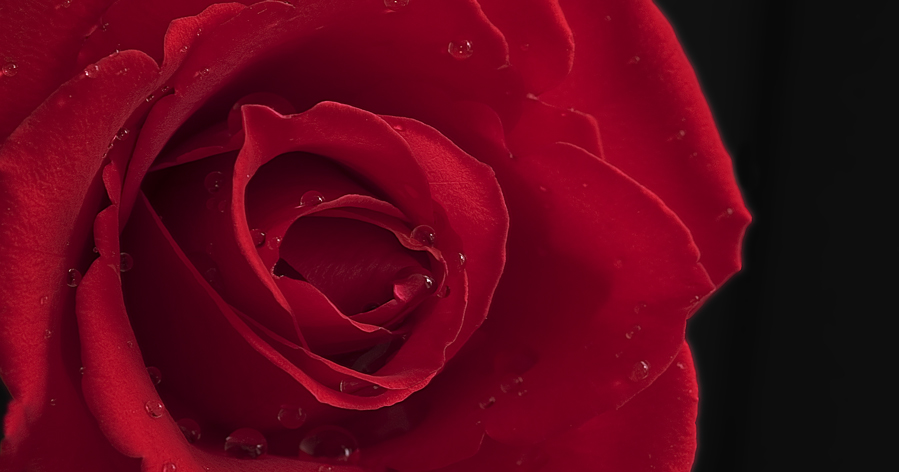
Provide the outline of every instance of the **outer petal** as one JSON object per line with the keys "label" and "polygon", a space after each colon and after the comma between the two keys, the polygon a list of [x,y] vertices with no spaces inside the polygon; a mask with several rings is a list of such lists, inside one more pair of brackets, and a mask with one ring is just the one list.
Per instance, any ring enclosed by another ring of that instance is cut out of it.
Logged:
{"label": "outer petal", "polygon": [[[107,146],[129,114],[150,91],[157,72],[155,64],[140,52],[124,52],[103,61],[102,72],[95,79],[79,76],[62,86],[11,135],[0,150],[0,227],[0,266],[18,268],[8,273],[0,293],[0,368],[14,399],[7,419],[8,435],[4,442],[4,463],[13,463],[16,458],[7,458],[7,454],[34,453],[12,445],[42,428],[39,423],[53,418],[42,414],[58,382],[77,372],[77,338],[70,309],[74,302],[74,294],[65,284],[66,271],[74,267],[84,272],[91,255],[88,239],[92,220],[103,194],[97,175]],[[43,337],[48,329],[61,337],[48,340]],[[42,436],[42,447],[55,441],[49,436]],[[59,434],[63,429],[50,427],[51,434]],[[90,454],[91,448],[86,446],[83,453]],[[63,348],[55,344],[59,338]],[[60,371],[63,365],[69,372]]]}
{"label": "outer petal", "polygon": [[557,88],[540,96],[542,100],[564,107],[572,107],[595,116],[603,136],[604,157],[611,163],[658,195],[681,219],[690,230],[702,254],[702,261],[714,283],[719,285],[740,268],[740,242],[749,218],[734,179],[731,161],[720,140],[711,115],[690,65],[685,57],[669,24],[650,0],[596,2],[575,0],[561,0],[563,10],[577,40],[577,50],[571,75]]}
{"label": "outer petal", "polygon": [[575,470],[599,465],[601,470],[617,471],[622,470],[654,470],[676,472],[689,472],[692,466],[696,445],[696,420],[698,400],[698,388],[693,362],[688,345],[684,343],[680,352],[666,372],[649,387],[622,407],[599,416],[573,431],[554,439],[542,447],[550,458],[543,471]]}
{"label": "outer petal", "polygon": [[83,39],[96,25],[96,20],[113,0],[88,0],[72,2],[13,0],[0,3],[0,68],[12,64],[16,75],[0,74],[0,133],[0,143],[4,140],[28,114],[44,101],[58,86],[70,78],[77,70],[76,64],[77,51]]}
{"label": "outer petal", "polygon": [[672,472],[690,472],[696,447],[696,434],[695,421],[697,413],[698,391],[693,363],[688,346],[685,342],[673,363],[654,383],[620,408],[598,416],[572,431],[532,447],[519,447],[503,444],[487,438],[476,456],[438,471],[443,472],[489,472],[511,470],[525,472],[588,471],[637,471],[652,470]]}
{"label": "outer petal", "polygon": [[479,0],[480,5],[492,23],[501,30],[509,45],[510,62],[512,66],[521,71],[528,92],[538,94],[556,85],[564,79],[571,69],[574,47],[573,39],[557,0],[521,0],[512,2],[501,0]]}

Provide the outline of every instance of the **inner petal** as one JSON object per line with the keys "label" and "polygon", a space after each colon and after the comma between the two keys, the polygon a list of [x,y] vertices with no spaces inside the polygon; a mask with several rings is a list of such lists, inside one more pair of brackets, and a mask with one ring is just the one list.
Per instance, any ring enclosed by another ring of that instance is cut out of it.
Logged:
{"label": "inner petal", "polygon": [[394,234],[378,226],[348,218],[307,216],[296,221],[287,232],[280,248],[280,257],[294,272],[285,269],[282,275],[295,278],[299,275],[328,297],[344,314],[349,315],[370,311],[393,298],[394,281],[411,273],[429,274],[430,263],[426,253],[409,250],[400,245]]}

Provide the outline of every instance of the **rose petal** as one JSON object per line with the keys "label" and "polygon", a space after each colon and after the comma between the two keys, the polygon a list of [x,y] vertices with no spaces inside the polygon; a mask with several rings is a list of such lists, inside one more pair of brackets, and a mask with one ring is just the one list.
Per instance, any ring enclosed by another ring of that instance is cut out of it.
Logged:
{"label": "rose petal", "polygon": [[[687,231],[659,199],[609,165],[577,148],[561,145],[553,147],[553,155],[513,160],[493,159],[510,213],[509,259],[487,320],[443,373],[408,401],[440,406],[443,424],[425,421],[421,430],[385,444],[385,463],[412,464],[427,460],[413,451],[402,453],[393,449],[407,440],[430,444],[429,454],[447,458],[439,431],[473,429],[479,420],[493,439],[506,443],[527,445],[558,434],[622,404],[661,374],[680,348],[686,318],[698,306],[694,295],[704,296],[714,288],[697,261],[698,253]],[[650,369],[632,378],[636,364],[646,361]],[[456,452],[456,460],[475,454],[470,448]],[[642,325],[639,334],[627,339],[636,324]],[[560,325],[555,315],[563,313],[567,322]],[[515,218],[520,211],[528,217]]]}
{"label": "rose petal", "polygon": [[540,99],[564,107],[573,107],[595,116],[603,135],[604,157],[611,163],[658,195],[681,219],[690,230],[702,254],[702,262],[714,282],[719,285],[740,268],[740,241],[750,218],[744,206],[734,179],[732,163],[720,140],[714,122],[691,67],[668,23],[651,1],[613,2],[563,1],[562,5],[569,23],[578,39],[578,47],[572,72],[559,87],[542,95]]}
{"label": "rose petal", "polygon": [[517,121],[506,137],[507,145],[514,155],[519,156],[527,155],[548,145],[560,142],[568,143],[578,146],[595,155],[602,158],[602,148],[598,126],[595,119],[590,116],[572,109],[566,110],[545,103],[533,95],[528,95],[528,99],[524,101],[521,118]]}
{"label": "rose petal", "polygon": [[[226,82],[235,82],[241,86],[228,88],[229,96],[220,96],[216,103],[228,103],[252,91],[255,77],[266,77],[266,89],[284,96],[299,110],[310,107],[323,98],[339,99],[347,103],[360,103],[377,96],[368,82],[360,82],[360,77],[375,83],[415,82],[426,78],[465,96],[478,95],[492,102],[511,101],[504,93],[514,73],[495,70],[506,62],[507,50],[499,32],[488,22],[474,2],[419,2],[407,12],[397,13],[384,8],[382,1],[357,0],[353,1],[289,5],[278,2],[264,2],[251,6],[204,37],[191,52],[170,85],[176,90],[174,98],[159,102],[150,113],[137,146],[124,190],[122,212],[127,215],[146,171],[179,126],[188,134],[203,128],[211,116],[228,112],[213,106],[200,109],[212,95],[221,91]],[[448,43],[460,35],[475,42],[478,53],[465,61],[455,61],[447,52]],[[186,123],[186,119],[199,110],[198,120]],[[324,49],[317,47],[321,40],[329,45]],[[304,87],[296,87],[297,79],[302,79]],[[389,96],[377,103],[390,104]]]}
{"label": "rose petal", "polygon": [[[157,73],[156,65],[140,52],[129,52],[103,60],[103,72],[93,80],[81,75],[64,84],[9,136],[0,150],[0,240],[4,249],[0,254],[0,266],[20,268],[9,274],[0,290],[0,328],[5,340],[0,347],[0,369],[14,399],[9,416],[9,424],[19,424],[5,440],[11,445],[25,440],[12,434],[27,434],[30,428],[38,428],[44,417],[40,415],[58,382],[76,374],[78,365],[65,364],[68,374],[61,372],[60,359],[77,360],[77,341],[42,341],[47,330],[69,338],[77,336],[73,323],[73,291],[65,286],[66,272],[72,268],[85,272],[91,256],[89,238],[92,221],[103,193],[98,175],[103,153],[128,115],[143,99]],[[66,348],[60,353],[57,342]]]}
{"label": "rose petal", "polygon": [[550,89],[562,81],[571,70],[574,48],[573,38],[562,11],[555,0],[531,0],[510,2],[501,0],[479,0],[479,4],[491,22],[500,29],[509,45],[510,61],[513,67],[520,70],[524,78],[526,90],[530,93],[539,94]]}
{"label": "rose petal", "polygon": [[439,469],[439,472],[490,472],[499,470],[542,471],[577,470],[592,470],[600,464],[607,470],[668,470],[674,472],[687,472],[691,469],[696,445],[697,383],[688,345],[684,343],[679,354],[669,368],[651,385],[619,409],[610,411],[596,417],[574,430],[536,446],[513,446],[504,444],[487,437],[477,455],[448,467]]}
{"label": "rose petal", "polygon": [[96,18],[108,7],[112,0],[85,0],[69,4],[49,2],[27,2],[5,5],[3,13],[0,17],[0,43],[4,48],[0,68],[13,64],[15,75],[0,74],[0,109],[4,110],[0,117],[0,143],[4,140],[21,122],[61,85],[79,71],[75,62],[78,49],[85,35],[95,24]]}
{"label": "rose petal", "polygon": [[[190,45],[194,40],[193,36],[200,36],[202,31],[210,32],[219,21],[206,22],[212,11],[219,11],[223,18],[243,9],[238,3],[253,4],[254,0],[239,1],[211,5],[209,0],[186,0],[174,2],[162,2],[154,0],[128,0],[115,2],[99,16],[95,28],[84,40],[79,55],[79,63],[82,67],[117,51],[132,49],[140,50],[150,56],[159,64],[163,64],[164,52],[169,54],[184,45]],[[174,48],[170,47],[173,35],[183,41]],[[164,44],[163,39],[168,36]]]}
{"label": "rose petal", "polygon": [[448,226],[458,235],[463,252],[446,256],[454,258],[451,268],[464,263],[469,286],[463,329],[448,351],[448,357],[452,357],[463,345],[487,315],[496,285],[502,275],[506,257],[505,245],[508,234],[508,216],[501,187],[497,182],[493,170],[465,153],[433,128],[411,119],[396,117],[386,117],[387,122],[403,127],[402,135],[409,144],[417,160],[427,173],[433,197],[447,212]]}
{"label": "rose petal", "polygon": [[[82,343],[81,356],[85,369],[82,384],[85,400],[110,444],[124,454],[131,457],[141,457],[143,470],[161,470],[164,463],[176,456],[182,465],[193,463],[187,444],[174,420],[162,407],[137,347],[122,297],[119,262],[117,208],[113,205],[99,214],[95,220],[94,233],[100,256],[92,265],[79,288],[76,303],[80,339],[90,341]],[[150,414],[150,403],[155,404],[154,414]]]}

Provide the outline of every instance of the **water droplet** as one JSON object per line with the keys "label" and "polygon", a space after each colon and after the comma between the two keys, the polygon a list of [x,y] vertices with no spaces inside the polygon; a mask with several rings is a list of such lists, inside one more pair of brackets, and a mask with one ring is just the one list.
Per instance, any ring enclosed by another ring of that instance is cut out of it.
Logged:
{"label": "water droplet", "polygon": [[6,64],[0,68],[0,74],[8,77],[12,77],[16,75],[18,71],[18,67],[17,64],[11,62]]}
{"label": "water droplet", "polygon": [[167,93],[170,89],[171,91],[171,86],[165,85],[167,86],[163,86],[160,90],[161,93]]}
{"label": "water droplet", "polygon": [[109,27],[109,23],[107,22],[105,22],[101,24],[100,27],[102,31],[107,31],[108,27]]}
{"label": "water droplet", "polygon": [[153,418],[158,418],[162,416],[165,412],[165,407],[161,401],[155,400],[150,400],[145,403],[145,409],[148,414]]}
{"label": "water droplet", "polygon": [[467,256],[464,254],[463,253],[459,253],[458,256],[460,268],[465,266],[465,265],[467,261]]}
{"label": "water droplet", "polygon": [[225,440],[224,449],[227,454],[232,457],[246,459],[254,459],[267,453],[267,441],[263,435],[257,430],[249,428],[241,428],[231,433]]}
{"label": "water droplet", "polygon": [[282,407],[278,413],[277,418],[280,423],[286,428],[291,429],[296,429],[302,426],[305,422],[307,418],[307,414],[300,407],[293,405],[282,405]]}
{"label": "water droplet", "polygon": [[39,300],[40,305],[44,305],[48,303],[49,301],[49,296],[41,296]]}
{"label": "water droplet", "polygon": [[492,396],[485,401],[479,403],[479,407],[482,409],[487,409],[493,406],[496,402],[496,398]]}
{"label": "water droplet", "polygon": [[636,64],[640,61],[640,57],[638,56],[634,56],[627,62],[630,64]]}
{"label": "water droplet", "polygon": [[180,52],[182,53],[186,53],[189,49],[189,45],[184,45],[180,48]]}
{"label": "water droplet", "polygon": [[299,207],[314,206],[321,204],[325,201],[325,197],[321,193],[314,190],[311,190],[304,193],[301,197],[299,203]]}
{"label": "water droplet", "polygon": [[204,68],[199,70],[194,74],[194,78],[196,78],[207,75],[210,71],[210,69],[208,68]]}
{"label": "water droplet", "polygon": [[151,94],[144,100],[147,102],[151,102],[155,97],[155,95]]}
{"label": "water droplet", "polygon": [[650,366],[647,361],[637,361],[634,365],[629,375],[629,377],[632,381],[636,382],[647,378],[649,372]]}
{"label": "water droplet", "polygon": [[523,52],[527,52],[529,50],[529,46],[530,47],[528,43],[523,43],[519,45],[519,49]]}
{"label": "water droplet", "polygon": [[321,465],[317,470],[317,472],[333,472],[337,469],[334,466],[330,465]]}
{"label": "water droplet", "polygon": [[727,208],[726,211],[727,215],[732,215],[734,212],[733,208]]}
{"label": "water droplet", "polygon": [[679,369],[684,370],[685,368],[685,364],[682,362],[677,362],[676,365]]}
{"label": "water droplet", "polygon": [[120,140],[120,141],[125,139],[130,132],[130,130],[126,128],[121,128],[117,133],[115,139]]}
{"label": "water droplet", "polygon": [[127,272],[132,269],[134,264],[133,257],[129,254],[123,251],[120,255],[120,272]]}
{"label": "water droplet", "polygon": [[640,325],[635,325],[629,331],[625,333],[625,337],[628,339],[633,339],[634,336],[642,329]]}
{"label": "water droplet", "polygon": [[282,237],[280,236],[276,236],[268,239],[268,244],[267,244],[270,249],[277,250],[280,246],[282,241]]}
{"label": "water droplet", "polygon": [[354,379],[343,379],[339,384],[339,391],[357,396],[365,397],[378,396],[381,392],[381,387],[362,380]]}
{"label": "water droplet", "polygon": [[61,8],[65,8],[66,9],[70,7],[72,2],[72,0],[65,0],[60,6]]}
{"label": "water droplet", "polygon": [[177,468],[176,464],[169,462],[167,462],[163,464],[162,468],[162,472],[176,472]]}
{"label": "water droplet", "polygon": [[80,272],[76,269],[73,268],[68,270],[66,280],[66,284],[70,287],[74,288],[78,286],[82,280],[82,276]]}
{"label": "water droplet", "polygon": [[84,70],[83,74],[84,72],[85,77],[90,78],[92,79],[97,77],[98,76],[100,67],[96,64],[88,65]]}
{"label": "water droplet", "polygon": [[511,376],[500,383],[500,390],[504,393],[508,393],[520,390],[520,387],[523,382],[523,378],[520,376]]}
{"label": "water droplet", "polygon": [[225,183],[225,178],[223,173],[218,171],[213,171],[206,175],[204,179],[204,185],[207,191],[211,194],[217,193],[221,190]]}
{"label": "water droplet", "polygon": [[50,329],[46,329],[44,333],[44,339],[48,339],[52,337],[52,332]]}
{"label": "water droplet", "polygon": [[194,443],[200,439],[201,435],[201,430],[199,424],[195,420],[188,418],[182,418],[176,422],[176,423],[184,436],[189,443]]}
{"label": "water droplet", "polygon": [[405,127],[401,124],[395,124],[391,127],[395,130],[399,132],[405,131]]}
{"label": "water droplet", "polygon": [[431,276],[424,274],[416,273],[394,282],[394,294],[397,300],[404,302],[408,302],[431,294],[436,288],[436,284],[434,280]]}
{"label": "water droplet", "polygon": [[157,368],[150,365],[147,369],[148,374],[154,386],[159,385],[162,380],[162,376],[161,371]]}
{"label": "water droplet", "polygon": [[266,240],[266,233],[258,229],[253,229],[250,231],[252,240],[254,244],[257,248],[262,246]]}
{"label": "water droplet", "polygon": [[83,366],[82,365],[79,369],[79,374],[83,376],[85,373],[85,367]]}
{"label": "water droplet", "polygon": [[413,243],[423,246],[432,247],[436,244],[436,235],[434,229],[427,225],[418,225],[411,232],[410,237]]}
{"label": "water droplet", "polygon": [[127,341],[126,342],[127,346],[130,348],[134,347],[133,346],[133,341],[129,340]]}
{"label": "water droplet", "polygon": [[449,296],[451,292],[450,288],[447,284],[439,294],[438,292],[438,297],[445,298]]}
{"label": "water droplet", "polygon": [[408,6],[411,0],[384,0],[384,5],[388,8],[395,11],[401,10],[403,8]]}
{"label": "water droplet", "polygon": [[470,40],[461,39],[463,40],[451,41],[448,45],[448,53],[454,58],[458,60],[462,60],[470,58],[473,53],[473,46]]}
{"label": "water droplet", "polygon": [[314,429],[307,434],[300,443],[300,451],[311,456],[344,462],[354,462],[358,461],[359,454],[358,443],[352,434],[341,427],[325,425]]}

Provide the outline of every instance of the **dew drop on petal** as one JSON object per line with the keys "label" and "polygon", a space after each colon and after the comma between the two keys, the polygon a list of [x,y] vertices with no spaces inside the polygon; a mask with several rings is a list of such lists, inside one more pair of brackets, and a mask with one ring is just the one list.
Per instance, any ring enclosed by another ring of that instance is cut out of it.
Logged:
{"label": "dew drop on petal", "polygon": [[266,240],[266,233],[258,229],[252,229],[250,232],[252,240],[256,248],[263,246]]}
{"label": "dew drop on petal", "polygon": [[296,429],[301,427],[305,422],[307,418],[307,414],[300,407],[293,405],[282,405],[282,407],[278,413],[277,418],[281,425],[289,429]]}
{"label": "dew drop on petal", "polygon": [[199,424],[195,420],[188,418],[182,418],[176,422],[176,423],[184,436],[189,443],[194,443],[200,439],[201,435],[201,430]]}
{"label": "dew drop on petal", "polygon": [[85,77],[90,78],[92,79],[97,77],[99,74],[100,67],[96,64],[90,64],[92,65],[88,65],[84,70],[84,73]]}
{"label": "dew drop on petal", "polygon": [[44,339],[50,339],[52,336],[52,330],[48,329],[46,329],[44,333]]}
{"label": "dew drop on petal", "polygon": [[177,471],[177,467],[174,463],[170,462],[165,462],[167,463],[164,463],[161,469],[162,472],[175,472]]}
{"label": "dew drop on petal", "polygon": [[161,401],[155,400],[150,400],[145,403],[145,409],[149,416],[153,418],[157,418],[162,417],[165,412],[165,407]]}
{"label": "dew drop on petal", "polygon": [[120,255],[120,272],[127,272],[132,269],[134,264],[133,257],[129,254],[123,251]]}
{"label": "dew drop on petal", "polygon": [[521,386],[523,382],[523,377],[519,376],[510,376],[500,382],[500,389],[503,393],[518,392],[522,391]]}
{"label": "dew drop on petal", "polygon": [[314,206],[319,205],[325,201],[325,197],[321,193],[314,190],[311,190],[304,193],[301,197],[299,203],[299,207]]}
{"label": "dew drop on petal", "polygon": [[241,428],[233,432],[225,439],[224,450],[230,456],[235,458],[252,459],[266,454],[268,445],[264,436],[257,430],[250,428]]}
{"label": "dew drop on petal", "polygon": [[462,60],[470,58],[473,53],[473,46],[470,40],[462,39],[461,40],[451,41],[448,45],[448,53],[454,58],[458,60]]}
{"label": "dew drop on petal", "polygon": [[634,364],[628,378],[635,382],[648,378],[650,366],[647,361],[639,361]]}
{"label": "dew drop on petal", "polygon": [[459,253],[458,255],[460,268],[465,266],[467,259],[466,255],[462,253]]}
{"label": "dew drop on petal", "polygon": [[349,462],[353,463],[358,461],[359,453],[359,448],[358,443],[354,436],[348,431],[342,428],[336,426],[326,425],[314,429],[305,435],[299,446],[300,452],[316,457],[343,462]]}
{"label": "dew drop on petal", "polygon": [[492,396],[483,402],[480,402],[478,406],[482,409],[487,409],[493,406],[496,402],[496,398]]}
{"label": "dew drop on petal", "polygon": [[16,75],[18,71],[18,66],[14,63],[10,62],[0,67],[0,75],[8,77],[12,77]]}
{"label": "dew drop on petal", "polygon": [[121,128],[116,134],[115,139],[120,140],[120,141],[125,139],[130,132],[130,130],[126,128]]}
{"label": "dew drop on petal", "polygon": [[451,292],[450,286],[446,285],[441,292],[436,295],[441,298],[445,298],[449,296]]}
{"label": "dew drop on petal", "polygon": [[431,226],[425,225],[419,225],[412,230],[410,236],[413,242],[419,245],[429,247],[433,247],[436,242],[436,236],[435,231]]}
{"label": "dew drop on petal", "polygon": [[333,472],[336,470],[334,466],[325,464],[321,465],[320,465],[316,472]]}
{"label": "dew drop on petal", "polygon": [[66,280],[66,284],[70,287],[74,288],[78,286],[82,280],[82,276],[80,272],[76,269],[73,268],[68,270]]}
{"label": "dew drop on petal", "polygon": [[214,194],[221,190],[224,185],[224,174],[219,171],[213,171],[206,175],[204,179],[204,184],[206,189],[210,194]]}
{"label": "dew drop on petal", "polygon": [[397,300],[405,302],[432,294],[436,289],[436,283],[430,275],[416,273],[394,282],[394,295]]}
{"label": "dew drop on petal", "polygon": [[636,335],[642,329],[640,325],[635,325],[629,331],[625,333],[625,337],[628,339],[633,339]]}
{"label": "dew drop on petal", "polygon": [[85,373],[85,367],[83,366],[79,368],[79,372],[82,377]]}
{"label": "dew drop on petal", "polygon": [[408,6],[411,0],[384,0],[384,5],[388,8],[395,11],[401,10],[403,8]]}
{"label": "dew drop on petal", "polygon": [[162,376],[161,371],[157,368],[150,365],[147,369],[148,375],[152,382],[154,386],[159,385],[162,380]]}
{"label": "dew drop on petal", "polygon": [[49,401],[49,405],[52,406],[56,406],[57,402],[55,398],[51,398]]}

